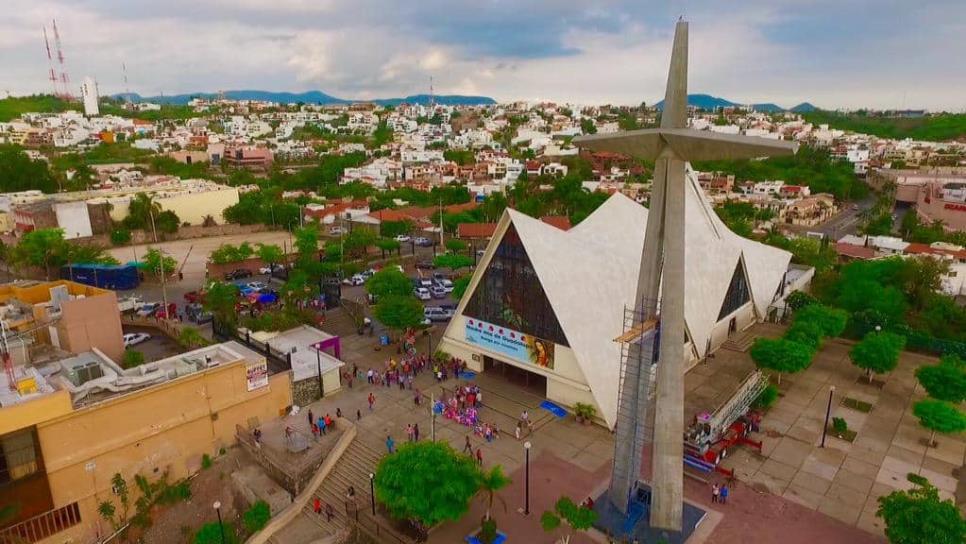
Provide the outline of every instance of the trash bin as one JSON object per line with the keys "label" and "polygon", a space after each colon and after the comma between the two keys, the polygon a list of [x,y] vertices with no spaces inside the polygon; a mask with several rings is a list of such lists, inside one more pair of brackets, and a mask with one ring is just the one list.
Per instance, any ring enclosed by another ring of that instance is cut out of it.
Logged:
{"label": "trash bin", "polygon": [[381,335],[380,338],[380,345],[386,346],[390,344],[389,336],[387,335]]}

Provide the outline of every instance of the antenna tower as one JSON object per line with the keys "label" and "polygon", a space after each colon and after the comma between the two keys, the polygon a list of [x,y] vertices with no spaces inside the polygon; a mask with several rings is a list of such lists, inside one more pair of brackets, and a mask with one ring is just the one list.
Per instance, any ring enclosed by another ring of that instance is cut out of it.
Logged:
{"label": "antenna tower", "polygon": [[128,82],[128,78],[126,68],[126,64],[122,61],[122,68],[123,78],[125,89],[125,98],[126,102],[130,103],[132,101],[131,98]]}
{"label": "antenna tower", "polygon": [[429,106],[431,111],[435,109],[435,97],[433,83],[433,78],[434,77],[430,76],[429,95],[430,95],[429,100]]}
{"label": "antenna tower", "polygon": [[51,21],[55,37],[55,43],[58,61],[61,70],[60,79],[63,86],[63,98],[69,100],[73,100],[73,95],[70,89],[70,79],[66,70],[62,48],[61,41],[55,19]]}
{"label": "antenna tower", "polygon": [[52,55],[46,28],[44,24],[43,31],[44,39],[48,61],[49,74],[48,78],[51,82],[54,97],[55,96],[59,96],[58,85],[58,79],[55,73]]}

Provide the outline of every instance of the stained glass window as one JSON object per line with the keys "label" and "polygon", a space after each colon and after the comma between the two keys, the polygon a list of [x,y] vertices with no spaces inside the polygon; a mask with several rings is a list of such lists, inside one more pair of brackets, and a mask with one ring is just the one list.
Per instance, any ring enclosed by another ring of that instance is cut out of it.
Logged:
{"label": "stained glass window", "polygon": [[569,346],[562,329],[517,232],[511,224],[500,242],[479,284],[473,293],[464,311],[466,316],[509,328],[563,345]]}
{"label": "stained glass window", "polygon": [[740,258],[735,269],[726,295],[719,313],[718,320],[722,319],[740,308],[750,300],[750,293],[744,271],[742,260]]}

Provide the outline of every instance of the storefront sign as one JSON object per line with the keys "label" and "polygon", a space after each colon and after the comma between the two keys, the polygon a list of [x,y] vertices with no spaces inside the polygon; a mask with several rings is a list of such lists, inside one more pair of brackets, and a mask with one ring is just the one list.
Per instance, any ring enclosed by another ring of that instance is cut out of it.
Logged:
{"label": "storefront sign", "polygon": [[246,368],[247,384],[247,390],[252,391],[267,386],[269,382],[269,376],[268,372],[267,361],[261,360],[260,362],[248,363]]}
{"label": "storefront sign", "polygon": [[536,365],[544,368],[553,369],[554,363],[554,343],[510,329],[475,319],[466,319],[465,333],[466,341],[492,351],[509,357],[517,361]]}
{"label": "storefront sign", "polygon": [[959,211],[966,211],[966,204],[946,203],[944,206],[945,209],[947,209]]}

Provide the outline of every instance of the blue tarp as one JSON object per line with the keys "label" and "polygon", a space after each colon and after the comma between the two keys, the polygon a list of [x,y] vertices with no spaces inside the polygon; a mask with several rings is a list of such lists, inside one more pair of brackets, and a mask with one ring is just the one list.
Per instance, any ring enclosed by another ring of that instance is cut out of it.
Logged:
{"label": "blue tarp", "polygon": [[550,412],[559,418],[563,418],[567,416],[567,411],[563,408],[549,401],[544,400],[539,406],[541,408],[546,410]]}

